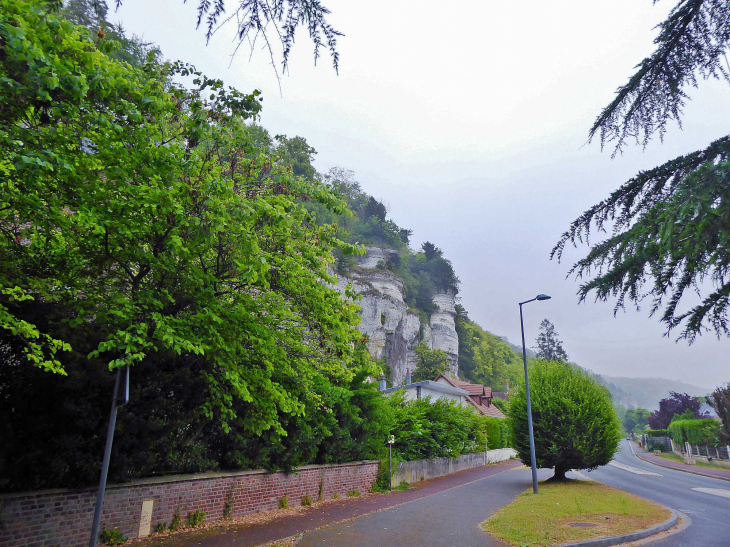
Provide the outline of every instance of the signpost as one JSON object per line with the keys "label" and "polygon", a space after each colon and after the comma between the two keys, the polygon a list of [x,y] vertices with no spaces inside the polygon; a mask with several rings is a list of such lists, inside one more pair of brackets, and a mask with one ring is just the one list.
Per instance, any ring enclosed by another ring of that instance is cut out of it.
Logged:
{"label": "signpost", "polygon": [[394,435],[390,435],[390,437],[388,441],[389,447],[389,470],[390,472],[389,477],[390,491],[392,491],[392,445],[394,444],[395,440]]}

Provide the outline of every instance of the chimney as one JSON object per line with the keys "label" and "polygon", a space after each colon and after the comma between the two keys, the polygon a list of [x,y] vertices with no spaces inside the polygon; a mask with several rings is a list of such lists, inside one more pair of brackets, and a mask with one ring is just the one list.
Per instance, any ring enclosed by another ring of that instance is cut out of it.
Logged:
{"label": "chimney", "polygon": [[379,389],[380,391],[384,391],[387,387],[386,379],[384,373],[381,373],[380,377],[379,378]]}
{"label": "chimney", "polygon": [[411,374],[409,369],[407,369],[406,374],[406,381],[405,379],[406,385],[408,385],[412,383],[412,381]]}

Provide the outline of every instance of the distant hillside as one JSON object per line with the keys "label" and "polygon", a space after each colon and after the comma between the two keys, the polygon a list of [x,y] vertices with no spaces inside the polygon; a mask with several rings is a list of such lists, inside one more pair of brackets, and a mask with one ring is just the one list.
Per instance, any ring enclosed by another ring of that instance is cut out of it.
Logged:
{"label": "distant hillside", "polygon": [[[510,346],[515,353],[522,359],[522,347],[511,343],[506,336],[500,336],[501,339]],[[536,354],[533,350],[528,347],[526,350],[526,354],[528,359],[535,358]]]}
{"label": "distant hillside", "polygon": [[608,387],[616,403],[626,407],[641,407],[652,411],[658,409],[660,400],[669,396],[670,390],[695,396],[703,396],[709,394],[713,389],[699,387],[681,382],[662,378],[644,378],[616,377],[594,374],[598,380]]}

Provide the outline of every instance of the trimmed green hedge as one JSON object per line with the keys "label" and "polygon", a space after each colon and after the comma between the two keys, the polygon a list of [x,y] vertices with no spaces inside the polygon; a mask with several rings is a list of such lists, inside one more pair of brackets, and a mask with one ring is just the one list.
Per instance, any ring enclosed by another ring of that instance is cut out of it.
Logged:
{"label": "trimmed green hedge", "polygon": [[489,450],[508,447],[510,446],[511,436],[511,430],[507,421],[508,420],[492,417],[481,418],[486,422],[487,442],[487,447]]}
{"label": "trimmed green hedge", "polygon": [[686,442],[697,445],[705,444],[710,445],[716,445],[719,441],[719,434],[722,426],[721,422],[711,419],[702,419],[700,420],[677,420],[671,423],[668,428],[669,434],[674,442],[682,444]]}
{"label": "trimmed green hedge", "polygon": [[654,429],[650,429],[645,431],[646,434],[651,437],[656,437],[669,436],[669,433],[667,429],[660,429],[652,430]]}

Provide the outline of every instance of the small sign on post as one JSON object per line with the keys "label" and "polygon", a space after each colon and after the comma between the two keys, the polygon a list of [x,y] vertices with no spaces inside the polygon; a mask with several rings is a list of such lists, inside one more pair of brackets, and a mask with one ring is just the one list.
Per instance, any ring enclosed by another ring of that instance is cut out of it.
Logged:
{"label": "small sign on post", "polygon": [[394,435],[390,435],[388,442],[389,446],[389,479],[390,491],[392,491],[392,445],[394,444],[395,440]]}

